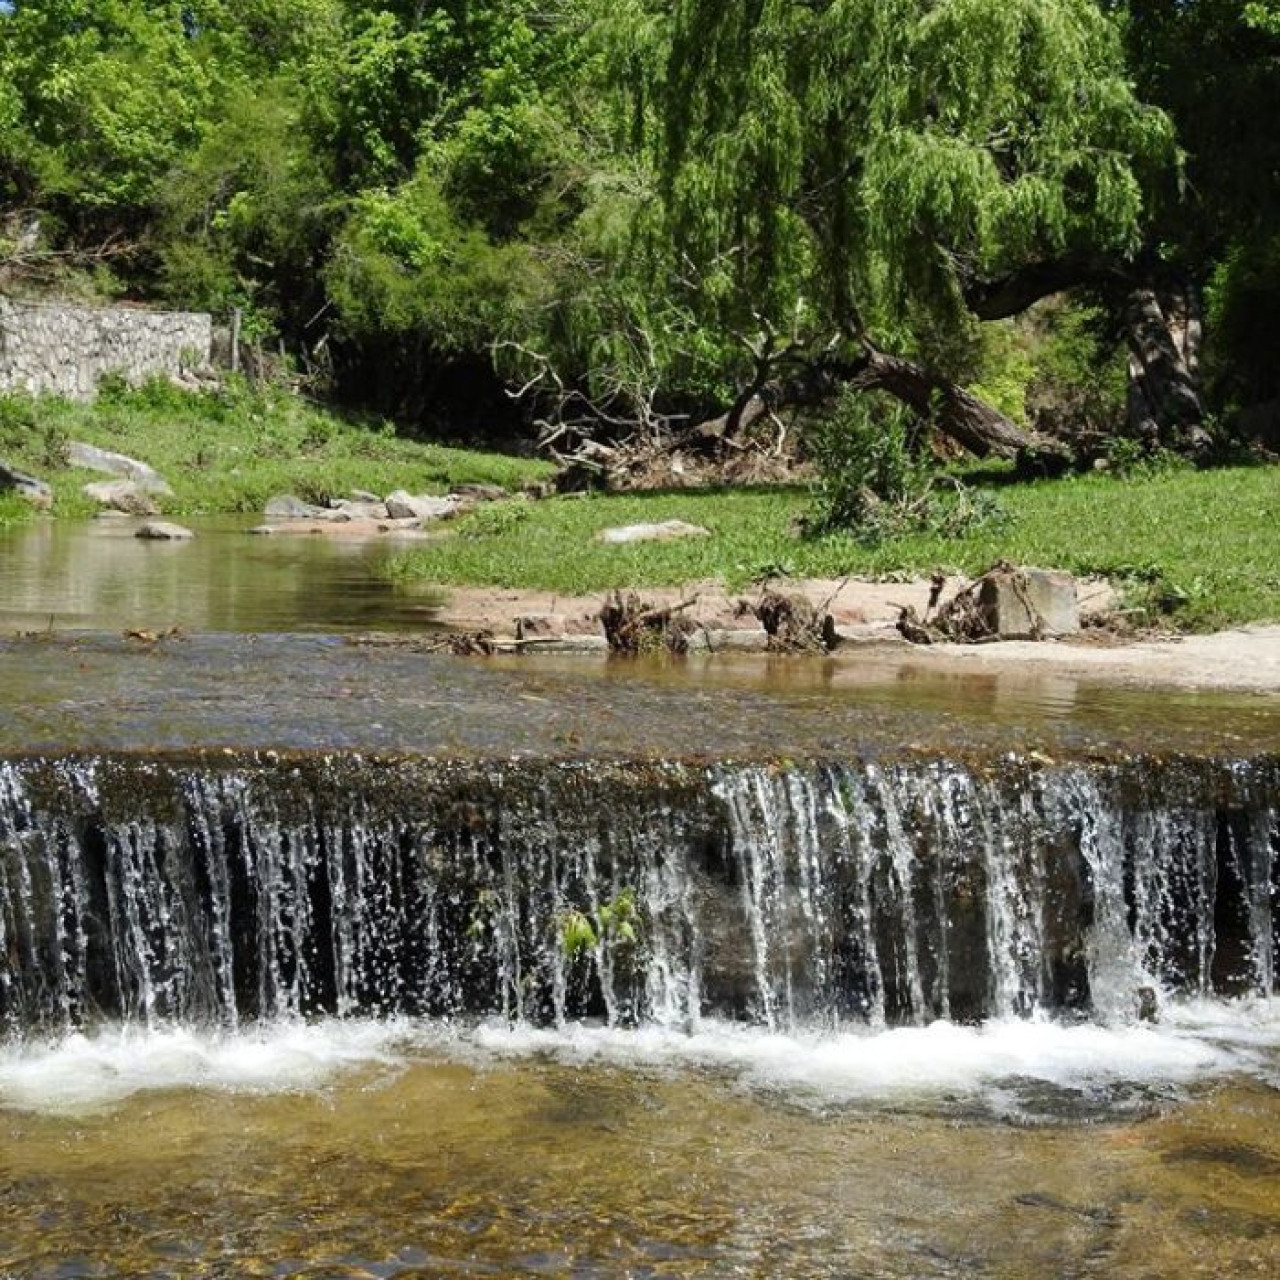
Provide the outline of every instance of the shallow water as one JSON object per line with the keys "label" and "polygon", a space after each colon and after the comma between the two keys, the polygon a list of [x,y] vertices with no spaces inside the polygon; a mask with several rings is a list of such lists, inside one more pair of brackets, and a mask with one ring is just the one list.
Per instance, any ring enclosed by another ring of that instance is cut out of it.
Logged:
{"label": "shallow water", "polygon": [[849,758],[865,752],[1062,751],[1080,754],[1187,752],[1239,756],[1280,750],[1280,698],[1142,690],[1064,678],[929,673],[900,658],[856,657],[847,661],[709,657],[641,662],[588,657],[464,659],[394,647],[367,648],[333,637],[286,635],[206,635],[149,643],[98,634],[0,640],[0,755],[41,751],[240,749],[399,752],[449,757],[628,758]]}
{"label": "shallow water", "polygon": [[134,537],[139,521],[38,521],[0,537],[0,633],[37,630],[141,629],[164,630],[176,626],[188,631],[337,631],[375,627],[393,629],[421,624],[430,614],[410,597],[399,594],[376,576],[377,564],[405,544],[394,535],[362,540],[300,535],[251,536],[245,531],[261,520],[247,516],[183,520],[198,535],[190,542],[152,542]]}
{"label": "shallow water", "polygon": [[[693,1038],[580,1030],[533,1034],[494,1025],[467,1032],[360,1024],[281,1029],[223,1043],[181,1032],[73,1043],[0,1063],[0,1175],[5,1189],[0,1274],[246,1276],[1058,1276],[1273,1275],[1280,1264],[1280,1095],[1265,1082],[1276,1062],[1277,1025],[1268,1010],[1191,1009],[1182,1027],[1109,1031],[1093,1028],[922,1029],[914,1046],[894,1032],[817,1043],[712,1025]],[[948,1055],[963,1063],[963,1078],[941,1065]]]}

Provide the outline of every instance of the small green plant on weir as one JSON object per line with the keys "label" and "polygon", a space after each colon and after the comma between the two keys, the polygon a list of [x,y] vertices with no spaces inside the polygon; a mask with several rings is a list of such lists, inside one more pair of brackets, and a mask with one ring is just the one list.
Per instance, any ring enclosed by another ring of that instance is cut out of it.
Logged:
{"label": "small green plant on weir", "polygon": [[624,887],[611,899],[598,905],[589,913],[576,909],[568,909],[558,916],[559,943],[563,954],[572,961],[603,943],[611,943],[615,946],[633,946],[639,939],[639,916],[634,888]]}

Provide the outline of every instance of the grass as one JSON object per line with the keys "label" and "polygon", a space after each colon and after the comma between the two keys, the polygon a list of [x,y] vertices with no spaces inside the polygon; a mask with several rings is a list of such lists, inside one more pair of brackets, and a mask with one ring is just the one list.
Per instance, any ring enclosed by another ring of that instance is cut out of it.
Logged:
{"label": "grass", "polygon": [[[1028,484],[1002,484],[1009,477],[989,470],[979,481],[995,485],[1007,520],[957,539],[915,534],[867,547],[848,537],[803,538],[795,531],[811,500],[803,489],[753,489],[574,498],[486,506],[450,527],[447,536],[388,561],[386,573],[405,586],[487,585],[581,594],[718,579],[737,591],[763,575],[884,577],[943,568],[977,575],[999,558],[1109,577],[1122,583],[1133,598],[1189,630],[1280,618],[1280,468],[1257,466],[1206,471],[1174,470],[1128,476],[1092,475]],[[289,492],[314,502],[358,488],[384,494],[394,488],[431,493],[461,482],[488,482],[514,489],[550,473],[541,462],[405,440],[384,426],[355,423],[284,394],[256,393],[237,383],[218,393],[191,395],[157,382],[135,392],[111,387],[94,405],[0,396],[0,457],[51,482],[58,514],[89,514],[80,486],[96,476],[66,468],[62,450],[74,438],[132,455],[154,465],[176,489],[164,508],[173,515],[259,511],[273,494]],[[603,527],[676,518],[704,525],[711,538],[610,547],[594,539]],[[18,498],[0,496],[0,532],[32,514]]]}
{"label": "grass", "polygon": [[[527,505],[527,516],[501,517],[493,510],[459,522],[452,535],[390,560],[386,572],[397,583],[518,587],[579,594],[719,579],[736,591],[763,574],[780,570],[794,576],[839,577],[847,575],[878,577],[943,568],[977,575],[999,559],[1110,577],[1125,586],[1131,595],[1189,631],[1280,618],[1280,468],[1259,466],[1199,472],[1184,470],[1127,477],[1092,475],[999,488],[999,501],[1008,519],[958,540],[919,535],[897,538],[870,549],[847,537],[801,538],[794,530],[809,501],[802,490],[756,490],[554,499]],[[674,518],[706,526],[713,537],[672,542],[613,546],[594,541],[595,533],[609,526]]]}
{"label": "grass", "polygon": [[[191,394],[157,381],[137,390],[109,387],[94,405],[77,404],[52,398],[0,397],[0,457],[52,483],[56,513],[63,515],[89,514],[94,505],[81,494],[82,484],[105,476],[67,469],[62,453],[68,440],[80,440],[148,462],[168,480],[176,494],[163,502],[166,513],[177,515],[259,512],[269,497],[286,492],[316,502],[360,488],[383,495],[400,487],[416,493],[442,492],[457,482],[492,483],[515,489],[550,472],[545,463],[398,438],[387,424],[358,424],[284,393],[256,392],[235,382],[221,392]],[[18,517],[8,499],[0,509],[0,527]]]}

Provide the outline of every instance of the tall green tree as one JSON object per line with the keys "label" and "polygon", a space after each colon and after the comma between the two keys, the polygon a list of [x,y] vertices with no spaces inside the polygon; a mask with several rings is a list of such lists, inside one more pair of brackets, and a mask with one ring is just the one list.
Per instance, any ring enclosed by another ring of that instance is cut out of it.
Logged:
{"label": "tall green tree", "polygon": [[1175,156],[1168,118],[1140,101],[1130,84],[1119,26],[1092,0],[753,0],[729,6],[712,0],[631,1],[614,17],[619,67],[630,76],[635,123],[661,176],[662,217],[674,251],[698,280],[699,303],[710,322],[746,331],[754,324],[822,349],[845,376],[896,395],[975,451],[1011,453],[1029,442],[1012,423],[959,388],[956,338],[981,313],[1007,312],[1009,298],[1031,278],[1051,276],[1059,263],[1103,256],[1121,261],[1141,247],[1147,186]]}

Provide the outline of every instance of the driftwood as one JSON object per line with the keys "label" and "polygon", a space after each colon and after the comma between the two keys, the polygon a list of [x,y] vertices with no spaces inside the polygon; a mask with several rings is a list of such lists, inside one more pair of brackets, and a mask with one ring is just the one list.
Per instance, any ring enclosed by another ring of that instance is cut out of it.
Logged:
{"label": "driftwood", "polygon": [[782,653],[805,653],[828,652],[838,644],[834,620],[825,608],[818,608],[803,595],[789,595],[770,590],[750,610],[761,623],[768,635],[768,651]]}
{"label": "driftwood", "polygon": [[697,630],[697,624],[683,614],[696,603],[696,596],[671,607],[655,607],[645,604],[635,593],[614,592],[602,607],[599,616],[610,652],[617,654],[634,655],[664,649],[670,653],[682,654],[688,652],[690,635]]}

